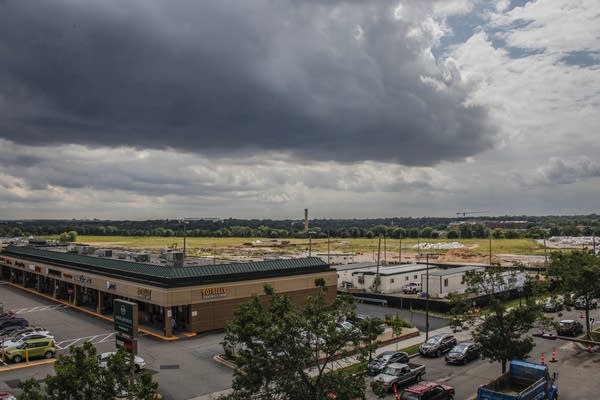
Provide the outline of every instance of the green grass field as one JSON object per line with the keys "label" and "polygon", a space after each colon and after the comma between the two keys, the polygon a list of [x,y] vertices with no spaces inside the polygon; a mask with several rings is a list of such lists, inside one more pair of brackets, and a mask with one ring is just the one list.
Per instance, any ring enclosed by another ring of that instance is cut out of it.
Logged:
{"label": "green grass field", "polygon": [[[309,244],[308,239],[281,239],[275,242],[270,238],[224,238],[202,237],[186,237],[186,247],[192,251],[207,252],[213,249],[222,249],[249,248],[243,244],[253,243],[255,248],[263,246],[276,245],[285,240],[290,243],[278,249],[282,252],[294,252],[307,249]],[[98,247],[119,247],[137,249],[157,249],[174,246],[183,247],[183,237],[141,237],[119,236],[91,236],[79,235],[76,241]],[[544,253],[543,247],[532,239],[492,239],[492,253],[497,254],[540,255]],[[331,238],[329,242],[330,252],[351,252],[372,253],[377,251],[378,239],[349,239]],[[487,253],[489,246],[489,239],[460,239],[456,240],[438,239],[421,239],[420,243],[427,242],[432,243],[457,241],[467,247],[479,252]],[[327,239],[312,239],[312,252],[326,252],[328,247]],[[388,252],[397,252],[399,247],[399,239],[388,239],[380,245],[384,251],[384,245]],[[402,251],[408,253],[417,251],[411,247],[417,243],[417,239],[402,239]]]}

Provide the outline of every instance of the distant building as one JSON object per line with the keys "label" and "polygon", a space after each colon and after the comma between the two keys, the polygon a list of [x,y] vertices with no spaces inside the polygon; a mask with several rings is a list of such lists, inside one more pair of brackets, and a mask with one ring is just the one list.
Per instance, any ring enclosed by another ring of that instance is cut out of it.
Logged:
{"label": "distant building", "polygon": [[[405,265],[387,266],[379,266],[379,278],[380,282],[377,286],[377,291],[381,293],[397,293],[401,291],[402,286],[412,283],[422,283],[422,276],[426,274],[427,268],[430,273],[437,270],[437,267],[431,266],[427,267],[427,264],[403,264]],[[354,288],[358,288],[367,291],[373,291],[376,287],[375,282],[377,274],[377,266],[354,271],[352,273],[352,284]]]}

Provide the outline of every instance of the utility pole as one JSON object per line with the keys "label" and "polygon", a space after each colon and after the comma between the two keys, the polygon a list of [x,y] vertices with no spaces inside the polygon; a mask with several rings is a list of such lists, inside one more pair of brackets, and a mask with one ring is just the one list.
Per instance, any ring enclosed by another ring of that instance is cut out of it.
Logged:
{"label": "utility pole", "polygon": [[387,265],[387,253],[386,240],[386,236],[384,236],[384,265]]}
{"label": "utility pole", "polygon": [[546,240],[546,236],[544,232],[543,236],[544,250],[544,268],[547,275],[547,251]]}
{"label": "utility pole", "polygon": [[402,235],[400,232],[399,237],[399,264],[403,263],[402,262]]}
{"label": "utility pole", "polygon": [[428,259],[429,257],[429,253],[426,253],[426,341],[428,340],[429,330],[429,263]]}
{"label": "utility pole", "polygon": [[327,242],[327,263],[330,264],[330,236],[328,231]]}
{"label": "utility pole", "polygon": [[380,258],[381,240],[381,236],[379,236],[378,247],[377,261],[376,274],[375,283],[376,293],[379,289],[379,285],[380,275],[379,268],[380,270]]}
{"label": "utility pole", "polygon": [[490,268],[492,265],[492,235],[490,231],[489,238],[489,262]]}

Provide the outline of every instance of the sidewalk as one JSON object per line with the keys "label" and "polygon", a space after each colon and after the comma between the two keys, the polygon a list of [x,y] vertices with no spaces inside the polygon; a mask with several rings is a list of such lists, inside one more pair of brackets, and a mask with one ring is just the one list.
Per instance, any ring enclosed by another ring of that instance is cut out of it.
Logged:
{"label": "sidewalk", "polygon": [[[377,354],[386,351],[396,351],[396,343],[399,349],[421,343],[425,341],[425,335],[421,332],[418,336],[414,336],[397,342],[384,345],[378,348]],[[468,341],[472,340],[471,331],[452,332],[452,329],[448,326],[429,332],[429,337],[437,334],[448,333],[454,334],[459,342]],[[332,370],[334,370],[348,366],[359,362],[358,356],[352,356],[334,361],[332,365]],[[216,400],[219,396],[227,394],[231,392],[231,388],[226,390],[196,397],[188,400]]]}

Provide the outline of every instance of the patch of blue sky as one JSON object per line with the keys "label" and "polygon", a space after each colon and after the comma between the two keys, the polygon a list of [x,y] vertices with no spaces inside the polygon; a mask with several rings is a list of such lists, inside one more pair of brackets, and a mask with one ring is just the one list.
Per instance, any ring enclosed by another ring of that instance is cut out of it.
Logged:
{"label": "patch of blue sky", "polygon": [[492,45],[496,49],[502,49],[506,51],[509,57],[515,59],[542,53],[546,50],[543,48],[525,48],[509,46],[506,41],[505,37],[508,32],[525,28],[534,21],[531,20],[517,19],[508,24],[501,26],[491,27],[487,27],[485,31]]}
{"label": "patch of blue sky", "polygon": [[526,5],[528,3],[536,1],[534,0],[511,0],[510,4],[506,10],[504,11],[506,12],[518,7],[522,7]]}
{"label": "patch of blue sky", "polygon": [[451,46],[460,44],[465,42],[487,22],[489,18],[486,12],[492,8],[488,2],[482,2],[477,4],[468,14],[458,14],[448,16],[445,21],[446,25],[450,28],[451,32],[441,38],[437,46],[432,49],[432,53],[437,58],[444,55]]}
{"label": "patch of blue sky", "polygon": [[574,51],[569,53],[560,60],[568,65],[574,66],[585,67],[600,65],[600,51]]}
{"label": "patch of blue sky", "polygon": [[[506,25],[492,27],[488,25],[489,17],[488,13],[495,10],[495,5],[491,2],[484,1],[477,4],[470,13],[461,15],[452,15],[446,18],[446,25],[451,29],[451,33],[446,35],[441,38],[437,46],[431,50],[436,59],[443,57],[452,46],[466,42],[475,33],[482,30],[486,33],[494,48],[503,48],[511,58],[521,58],[536,54],[542,53],[545,49],[528,49],[508,46],[504,37],[504,33],[511,31],[525,28],[534,21],[523,19],[517,19]],[[508,8],[505,12],[517,7],[521,7],[535,0],[512,0]]]}

